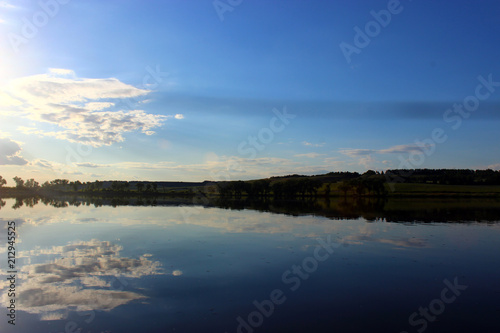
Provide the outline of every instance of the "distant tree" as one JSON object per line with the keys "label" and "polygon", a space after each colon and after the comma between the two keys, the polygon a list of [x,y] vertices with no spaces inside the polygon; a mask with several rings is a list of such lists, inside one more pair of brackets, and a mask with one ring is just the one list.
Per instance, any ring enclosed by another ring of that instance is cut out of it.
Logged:
{"label": "distant tree", "polygon": [[362,196],[363,196],[367,188],[365,183],[361,181],[356,180],[352,181],[352,182],[355,192],[356,195],[361,197]]}
{"label": "distant tree", "polygon": [[152,187],[151,183],[147,183],[146,188],[146,192],[151,192],[152,191]]}
{"label": "distant tree", "polygon": [[154,192],[158,192],[158,190],[157,183],[152,183],[152,185]]}
{"label": "distant tree", "polygon": [[234,191],[234,195],[236,199],[240,199],[245,188],[245,182],[241,181],[235,181],[231,182],[233,185]]}
{"label": "distant tree", "polygon": [[325,196],[328,197],[329,197],[331,190],[331,184],[327,183],[329,184],[326,184],[325,191]]}
{"label": "distant tree", "polygon": [[82,184],[78,179],[76,182],[73,182],[70,184],[75,192],[78,191],[78,190]]}
{"label": "distant tree", "polygon": [[269,193],[271,189],[271,185],[270,187],[271,181],[268,179],[262,179],[256,181],[252,183],[252,193],[258,196],[261,196],[266,197]]}
{"label": "distant tree", "polygon": [[111,184],[111,190],[116,191],[127,191],[129,188],[129,183],[125,181],[112,181]]}
{"label": "distant tree", "polygon": [[369,177],[367,176],[372,176],[377,174],[376,172],[372,170],[369,170],[365,172],[362,176]]}
{"label": "distant tree", "polygon": [[23,206],[24,203],[22,199],[20,198],[16,198],[16,202],[15,203],[12,207],[13,210],[14,208],[14,210],[19,208]]}
{"label": "distant tree", "polygon": [[7,182],[1,175],[0,178],[0,188],[7,184]]}
{"label": "distant tree", "polygon": [[338,188],[342,193],[343,191],[344,197],[346,197],[348,192],[351,188],[350,184],[347,182],[344,181],[339,184]]}
{"label": "distant tree", "polygon": [[284,186],[283,182],[279,181],[275,182],[271,185],[272,192],[273,191],[274,198],[278,199],[282,198],[283,194],[283,190]]}
{"label": "distant tree", "polygon": [[256,191],[255,182],[245,182],[245,184],[244,191],[247,193],[248,197],[253,198],[255,197],[257,192]]}
{"label": "distant tree", "polygon": [[317,196],[318,189],[322,186],[322,182],[320,180],[316,179],[311,179],[309,180],[307,190],[311,196]]}
{"label": "distant tree", "polygon": [[221,197],[227,197],[231,196],[231,193],[228,185],[230,184],[227,182],[219,182],[216,184],[217,190],[218,192]]}
{"label": "distant tree", "polygon": [[296,197],[298,193],[302,193],[303,188],[302,184],[300,180],[295,178],[286,179],[283,183],[282,191],[285,198],[291,199]]}
{"label": "distant tree", "polygon": [[92,191],[93,189],[93,183],[91,182],[86,182],[82,185],[84,185],[84,191]]}
{"label": "distant tree", "polygon": [[59,190],[65,190],[66,188],[69,184],[69,180],[65,179],[55,179],[50,182],[51,187],[56,189]]}
{"label": "distant tree", "polygon": [[138,192],[142,192],[144,187],[144,184],[142,183],[137,183],[136,185]]}
{"label": "distant tree", "polygon": [[25,187],[28,188],[32,189],[36,189],[40,187],[39,183],[33,179],[28,179],[24,184]]}
{"label": "distant tree", "polygon": [[99,191],[103,188],[104,184],[104,183],[98,180],[97,179],[94,183],[94,190]]}
{"label": "distant tree", "polygon": [[120,187],[120,182],[116,181],[112,181],[111,186],[111,190],[115,191],[119,191],[121,186]]}
{"label": "distant tree", "polygon": [[24,180],[22,180],[19,176],[18,178],[17,176],[12,179],[15,181],[17,189],[18,188],[24,188]]}

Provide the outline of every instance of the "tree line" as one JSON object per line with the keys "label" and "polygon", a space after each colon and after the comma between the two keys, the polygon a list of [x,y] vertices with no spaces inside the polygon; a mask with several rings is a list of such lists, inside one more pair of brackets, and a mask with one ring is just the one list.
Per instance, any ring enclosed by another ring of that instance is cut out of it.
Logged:
{"label": "tree line", "polygon": [[[104,192],[111,193],[192,195],[196,192],[200,192],[204,195],[216,195],[226,198],[233,198],[240,199],[244,197],[255,199],[272,197],[278,199],[311,198],[321,196],[373,196],[382,197],[388,194],[387,185],[393,183],[419,183],[449,185],[500,185],[500,171],[491,170],[449,169],[396,169],[383,172],[369,170],[362,174],[355,172],[331,172],[326,174],[313,176],[297,175],[291,175],[246,181],[228,181],[195,183],[173,182],[125,181],[97,181],[90,182],[70,181],[66,179],[56,179],[39,184],[34,178],[24,180],[17,176],[13,178],[15,189],[33,192],[72,192],[99,193]],[[7,180],[0,176],[0,189],[7,184]]]}
{"label": "tree line", "polygon": [[[99,192],[103,191],[122,192],[129,192],[134,191],[142,193],[158,193],[158,185],[153,182],[139,182],[117,181],[101,181],[97,180],[92,182],[70,181],[67,179],[56,179],[51,181],[47,181],[40,185],[36,180],[32,179],[23,180],[23,179],[17,176],[13,178],[15,184],[15,188],[19,190],[29,190],[33,191],[44,190],[66,192],[70,191],[77,192]],[[0,175],[0,188],[4,187],[8,182]]]}

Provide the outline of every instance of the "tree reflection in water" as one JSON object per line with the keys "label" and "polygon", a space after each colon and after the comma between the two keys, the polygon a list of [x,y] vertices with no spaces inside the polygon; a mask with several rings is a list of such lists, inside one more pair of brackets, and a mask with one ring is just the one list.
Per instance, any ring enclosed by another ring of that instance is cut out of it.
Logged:
{"label": "tree reflection in water", "polygon": [[[35,207],[41,201],[44,205],[59,208],[63,208],[71,206],[78,207],[82,205],[95,207],[108,206],[116,207],[125,206],[193,206],[216,207],[224,209],[241,210],[247,209],[295,216],[308,215],[322,216],[332,219],[353,219],[362,218],[368,221],[384,220],[390,222],[500,222],[500,199],[481,199],[465,198],[455,199],[413,198],[355,198],[315,199],[309,198],[302,200],[276,200],[269,198],[258,200],[197,197],[192,198],[180,197],[111,197],[83,196],[61,196],[59,197],[17,197],[11,209],[18,209],[24,206],[29,207]],[[0,209],[6,205],[5,201],[0,199]]]}

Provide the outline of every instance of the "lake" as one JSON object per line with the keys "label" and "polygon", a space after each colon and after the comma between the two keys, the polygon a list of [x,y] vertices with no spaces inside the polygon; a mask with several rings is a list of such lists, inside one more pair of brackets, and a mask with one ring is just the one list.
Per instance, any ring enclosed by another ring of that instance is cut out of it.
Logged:
{"label": "lake", "polygon": [[[221,332],[456,332],[460,331],[497,332],[500,327],[500,203],[491,199],[471,200],[406,199],[382,201],[246,202],[192,202],[188,199],[28,199],[5,198],[1,201],[0,266],[3,278],[0,283],[3,312],[0,323],[0,332]],[[15,265],[8,268],[8,239],[9,225],[15,229]]]}

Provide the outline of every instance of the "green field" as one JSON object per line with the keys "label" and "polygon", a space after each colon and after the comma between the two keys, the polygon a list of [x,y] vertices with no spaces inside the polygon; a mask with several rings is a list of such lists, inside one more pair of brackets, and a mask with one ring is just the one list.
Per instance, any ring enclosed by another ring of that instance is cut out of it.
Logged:
{"label": "green field", "polygon": [[[390,195],[476,195],[480,196],[487,195],[500,195],[500,186],[496,185],[446,185],[432,184],[410,183],[394,183],[385,185]],[[391,189],[392,186],[394,190]]]}

